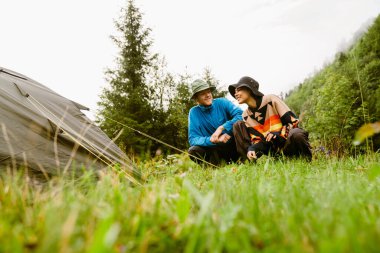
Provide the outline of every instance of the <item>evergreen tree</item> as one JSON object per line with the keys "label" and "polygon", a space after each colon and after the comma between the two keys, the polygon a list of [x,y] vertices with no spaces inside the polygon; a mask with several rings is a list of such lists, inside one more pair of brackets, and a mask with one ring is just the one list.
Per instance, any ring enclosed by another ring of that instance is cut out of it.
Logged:
{"label": "evergreen tree", "polygon": [[148,77],[148,83],[150,94],[150,103],[153,107],[155,112],[162,112],[167,111],[168,107],[175,95],[176,84],[174,78],[172,74],[168,73],[166,69],[167,65],[165,57],[161,57],[157,56],[151,64],[152,65],[149,72]]}
{"label": "evergreen tree", "polygon": [[150,97],[150,93],[146,81],[146,75],[151,63],[156,56],[150,53],[150,49],[152,42],[149,36],[151,30],[142,26],[142,15],[134,4],[134,0],[128,0],[126,9],[122,8],[122,15],[119,21],[115,22],[117,30],[121,34],[120,37],[113,36],[111,37],[119,49],[119,55],[116,60],[117,64],[116,69],[107,69],[106,76],[110,86],[103,89],[101,96],[101,100],[98,104],[100,108],[97,117],[97,121],[102,129],[112,138],[118,137],[115,141],[119,146],[123,148],[128,152],[133,152],[140,153],[145,151],[149,145],[149,140],[143,137],[132,130],[117,123],[115,121],[119,122],[125,125],[144,132],[148,132],[152,127],[152,107],[149,101]]}
{"label": "evergreen tree", "polygon": [[[150,103],[153,109],[152,122],[153,127],[149,134],[160,140],[173,145],[173,137],[176,135],[171,135],[167,127],[166,122],[167,118],[170,117],[170,110],[168,110],[169,107],[176,95],[176,85],[175,78],[172,74],[168,73],[166,69],[167,65],[164,57],[157,57],[152,63],[149,74],[148,79],[150,94]],[[151,153],[156,154],[158,150],[166,152],[167,148],[162,145],[161,143],[154,141],[151,146]]]}
{"label": "evergreen tree", "polygon": [[188,114],[191,107],[195,105],[195,101],[191,99],[191,95],[190,84],[192,77],[186,74],[180,76],[179,80],[176,85],[175,94],[172,99],[169,105],[165,122],[165,133],[170,144],[182,150],[188,150]]}
{"label": "evergreen tree", "polygon": [[223,90],[219,82],[213,74],[210,68],[206,67],[203,72],[202,79],[206,81],[209,85],[212,85],[216,87],[215,91],[213,93],[213,97],[215,98],[224,97],[226,96],[228,92],[227,90]]}

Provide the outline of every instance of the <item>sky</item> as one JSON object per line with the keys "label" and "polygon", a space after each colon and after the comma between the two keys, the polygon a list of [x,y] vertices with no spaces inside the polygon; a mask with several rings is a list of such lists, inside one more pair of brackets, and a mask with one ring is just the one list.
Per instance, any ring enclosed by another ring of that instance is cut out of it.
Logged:
{"label": "sky", "polygon": [[[380,12],[380,0],[182,0],[134,0],[143,15],[142,20],[145,26],[152,29],[150,36],[154,41],[151,49],[152,53],[158,53],[166,58],[168,71],[174,74],[191,73],[195,78],[199,78],[206,67],[210,69],[223,88],[238,81],[243,76],[251,76],[260,83],[260,90],[266,94],[277,94],[286,93],[332,60],[336,53],[346,48],[358,32],[365,29]],[[1,36],[0,41],[0,66],[23,74],[47,86],[63,96],[90,108],[90,112],[86,113],[93,120],[102,89],[108,85],[104,73],[107,68],[114,68],[118,49],[109,36],[119,34],[115,28],[114,21],[119,19],[122,7],[126,6],[127,0],[67,0],[63,1],[51,0],[1,0],[0,11]]]}

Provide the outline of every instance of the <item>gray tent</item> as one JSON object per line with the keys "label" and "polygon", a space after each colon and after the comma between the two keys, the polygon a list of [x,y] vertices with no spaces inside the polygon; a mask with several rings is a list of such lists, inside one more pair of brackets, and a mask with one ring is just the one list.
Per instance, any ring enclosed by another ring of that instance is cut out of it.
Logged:
{"label": "gray tent", "polygon": [[32,171],[50,175],[55,175],[69,171],[81,171],[83,166],[88,169],[100,169],[118,164],[130,174],[136,174],[136,169],[126,155],[88,118],[80,111],[88,108],[65,98],[39,83],[25,76],[7,69],[0,67],[0,166],[11,168],[27,167]]}

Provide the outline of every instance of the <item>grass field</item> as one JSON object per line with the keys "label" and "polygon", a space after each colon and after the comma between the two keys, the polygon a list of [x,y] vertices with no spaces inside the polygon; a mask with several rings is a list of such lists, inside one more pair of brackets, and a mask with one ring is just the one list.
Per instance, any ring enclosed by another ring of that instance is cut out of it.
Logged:
{"label": "grass field", "polygon": [[380,153],[356,158],[321,158],[309,163],[303,161],[279,160],[263,157],[257,164],[230,165],[217,169],[203,168],[181,157],[172,157],[168,160],[145,163],[141,167],[146,182],[139,186],[131,185],[118,170],[109,170],[98,179],[91,173],[86,173],[80,178],[61,177],[52,179],[46,184],[34,184],[21,173],[12,176],[3,171],[0,178],[0,252],[211,252],[380,252]]}

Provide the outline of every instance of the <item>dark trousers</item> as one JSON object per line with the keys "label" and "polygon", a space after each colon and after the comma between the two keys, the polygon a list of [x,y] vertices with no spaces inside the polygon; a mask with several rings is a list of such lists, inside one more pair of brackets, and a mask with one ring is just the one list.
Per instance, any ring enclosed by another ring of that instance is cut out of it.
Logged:
{"label": "dark trousers", "polygon": [[200,146],[193,146],[189,148],[188,152],[190,155],[191,160],[195,162],[201,164],[204,160],[214,165],[219,165],[224,161],[228,163],[237,161],[239,157],[237,152],[236,147],[235,141],[231,138],[228,143],[219,144],[215,146],[208,147]]}
{"label": "dark trousers", "polygon": [[[288,157],[303,157],[309,160],[313,159],[312,158],[312,154],[308,136],[308,132],[300,128],[294,128],[289,131],[289,134],[284,146],[281,150],[284,155]],[[247,128],[244,121],[239,121],[234,124],[233,128],[233,132],[236,144],[237,150],[240,156],[246,158],[247,152],[250,145],[250,136]]]}

